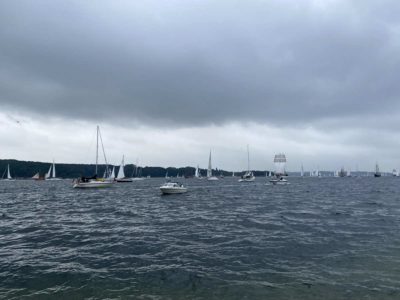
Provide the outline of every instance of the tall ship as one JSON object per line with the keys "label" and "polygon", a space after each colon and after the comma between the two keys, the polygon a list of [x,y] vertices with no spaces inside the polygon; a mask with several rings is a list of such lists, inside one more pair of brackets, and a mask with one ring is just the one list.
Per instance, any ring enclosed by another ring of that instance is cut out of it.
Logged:
{"label": "tall ship", "polygon": [[284,153],[278,153],[280,154],[276,154],[274,158],[275,170],[274,176],[269,182],[275,185],[285,185],[290,183],[284,178],[286,176],[286,172],[285,167],[287,162],[286,157]]}

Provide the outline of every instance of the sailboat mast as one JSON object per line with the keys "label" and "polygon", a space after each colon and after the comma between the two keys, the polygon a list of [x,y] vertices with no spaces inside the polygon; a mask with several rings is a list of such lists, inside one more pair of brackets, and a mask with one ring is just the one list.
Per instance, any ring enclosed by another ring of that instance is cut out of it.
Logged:
{"label": "sailboat mast", "polygon": [[52,177],[55,178],[56,176],[55,163],[53,158],[52,174]]}
{"label": "sailboat mast", "polygon": [[248,156],[247,154],[248,158],[248,172],[250,172],[250,167],[249,152],[249,145],[247,145],[247,152]]}
{"label": "sailboat mast", "polygon": [[97,124],[97,128],[96,143],[96,164],[95,173],[97,176],[98,168],[98,148],[99,132],[99,127]]}

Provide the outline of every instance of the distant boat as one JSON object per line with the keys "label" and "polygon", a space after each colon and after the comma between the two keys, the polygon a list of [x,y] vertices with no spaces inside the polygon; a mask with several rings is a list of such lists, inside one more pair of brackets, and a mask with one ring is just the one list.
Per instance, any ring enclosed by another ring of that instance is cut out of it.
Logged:
{"label": "distant boat", "polygon": [[210,149],[209,160],[207,172],[207,180],[210,181],[216,181],[220,179],[216,178],[218,177],[212,176],[212,172],[211,155],[211,151]]}
{"label": "distant boat", "polygon": [[270,179],[272,180],[268,181],[274,185],[284,185],[291,184],[283,177],[276,177],[278,178]]}
{"label": "distant boat", "polygon": [[124,168],[125,167],[124,162],[124,156],[123,156],[120,167],[119,168],[118,174],[116,178],[115,179],[116,182],[121,183],[127,183],[132,182],[132,178],[125,177]]}
{"label": "distant boat", "polygon": [[44,180],[45,178],[39,175],[41,174],[38,172],[31,178],[34,180]]}
{"label": "distant boat", "polygon": [[[10,168],[9,164],[8,164],[6,169],[3,174],[2,178],[4,178],[3,180],[8,181],[12,181],[16,180],[11,177]],[[5,178],[4,177],[4,173],[7,173],[7,177]]]}
{"label": "distant boat", "polygon": [[45,174],[45,179],[48,180],[53,180],[53,181],[57,180],[61,180],[61,179],[56,177],[56,172],[55,163],[53,159],[53,163],[54,164],[50,165],[50,167],[46,175]]}
{"label": "distant boat", "polygon": [[[100,138],[102,146],[104,157],[106,157],[104,151],[104,147],[103,145],[100,130],[98,125],[97,128],[96,150],[96,159],[95,172],[94,176],[88,178],[83,176],[82,177],[75,180],[74,179],[74,183],[73,188],[102,188],[111,187],[114,183],[114,182],[107,179],[97,177],[98,171],[98,160],[99,152],[98,154],[99,146],[99,138]],[[105,161],[105,162],[107,166],[107,161]]]}
{"label": "distant boat", "polygon": [[247,170],[243,176],[237,181],[242,182],[251,182],[255,181],[255,177],[252,171],[250,171],[250,163],[249,152],[249,148],[247,144],[247,150],[248,166]]}
{"label": "distant boat", "polygon": [[376,163],[375,168],[374,178],[375,177],[381,177],[381,173],[379,169],[378,163]]}
{"label": "distant boat", "polygon": [[165,182],[160,188],[161,192],[164,194],[180,194],[185,193],[187,192],[187,188],[183,186],[184,185],[176,182]]}
{"label": "distant boat", "polygon": [[134,181],[141,181],[145,179],[145,178],[141,176],[141,168],[139,166],[139,161],[137,158],[136,162],[134,170],[133,168],[132,179]]}
{"label": "distant boat", "polygon": [[346,177],[347,174],[343,167],[342,167],[340,171],[338,172],[338,176],[341,177]]}
{"label": "distant boat", "polygon": [[275,155],[274,159],[275,169],[274,178],[272,178],[269,182],[275,185],[279,184],[280,185],[285,185],[290,183],[283,177],[286,176],[285,166],[287,161],[284,153],[280,153]]}
{"label": "distant boat", "polygon": [[235,177],[235,172],[232,172],[232,177]]}
{"label": "distant boat", "polygon": [[304,171],[303,164],[301,165],[301,169],[300,176],[303,177],[304,175]]}
{"label": "distant boat", "polygon": [[198,165],[195,171],[195,178],[200,179],[202,179],[201,173],[199,167]]}
{"label": "distant boat", "polygon": [[400,172],[395,169],[393,169],[392,175],[395,177],[399,177],[400,174],[398,173]]}

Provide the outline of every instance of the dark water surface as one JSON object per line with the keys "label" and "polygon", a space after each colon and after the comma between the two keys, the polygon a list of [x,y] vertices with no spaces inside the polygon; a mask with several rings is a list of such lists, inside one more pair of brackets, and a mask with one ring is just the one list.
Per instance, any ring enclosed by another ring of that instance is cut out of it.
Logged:
{"label": "dark water surface", "polygon": [[258,178],[255,183],[241,184],[229,177],[214,183],[200,180],[185,180],[190,190],[186,195],[160,196],[158,188],[162,180],[152,179],[130,184],[120,184],[110,189],[98,190],[73,190],[70,181],[50,182],[17,181],[0,183],[0,298],[13,299],[99,299],[103,298],[162,299],[400,299],[400,178],[290,178],[291,186],[265,186],[265,178]]}

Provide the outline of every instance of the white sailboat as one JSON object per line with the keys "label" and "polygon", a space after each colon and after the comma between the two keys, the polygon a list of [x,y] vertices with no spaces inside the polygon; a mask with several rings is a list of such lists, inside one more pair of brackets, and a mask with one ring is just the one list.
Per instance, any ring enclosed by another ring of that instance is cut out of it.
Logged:
{"label": "white sailboat", "polygon": [[379,169],[379,167],[378,163],[376,163],[374,177],[381,177],[382,174],[381,173]]}
{"label": "white sailboat", "polygon": [[303,164],[301,165],[301,169],[300,176],[303,177],[304,177],[304,171]]}
{"label": "white sailboat", "polygon": [[123,156],[120,167],[119,168],[118,174],[115,180],[116,182],[123,183],[132,182],[132,178],[125,177],[124,168],[124,154]]}
{"label": "white sailboat", "polygon": [[135,167],[133,171],[132,180],[135,181],[141,181],[145,179],[145,178],[141,176],[141,168],[139,166],[139,161],[137,158],[136,162]]}
{"label": "white sailboat", "polygon": [[249,148],[247,144],[248,167],[246,173],[237,181],[242,182],[253,182],[255,179],[255,177],[252,171],[250,171],[250,165],[249,152]]}
{"label": "white sailboat", "polygon": [[207,180],[210,181],[216,181],[220,179],[216,178],[218,177],[212,176],[212,172],[211,155],[211,151],[210,149],[209,160],[207,172]]}
{"label": "white sailboat", "polygon": [[[16,180],[11,177],[10,168],[9,163],[7,166],[7,177],[2,180],[9,181],[13,181]],[[3,172],[3,176],[4,178],[4,174]]]}
{"label": "white sailboat", "polygon": [[195,178],[199,179],[203,179],[202,178],[199,167],[198,165],[195,171]]}
{"label": "white sailboat", "polygon": [[45,177],[46,180],[53,180],[53,181],[57,180],[61,180],[61,179],[56,177],[56,174],[55,163],[53,159],[53,164],[51,165],[50,166],[49,170]]}
{"label": "white sailboat", "polygon": [[82,177],[75,180],[74,183],[73,188],[101,188],[110,187],[114,184],[111,180],[97,178],[98,170],[98,160],[99,136],[101,141],[106,165],[107,165],[107,162],[105,154],[101,136],[99,126],[97,126],[97,130],[96,149],[96,161],[95,174],[94,176],[90,178]]}

